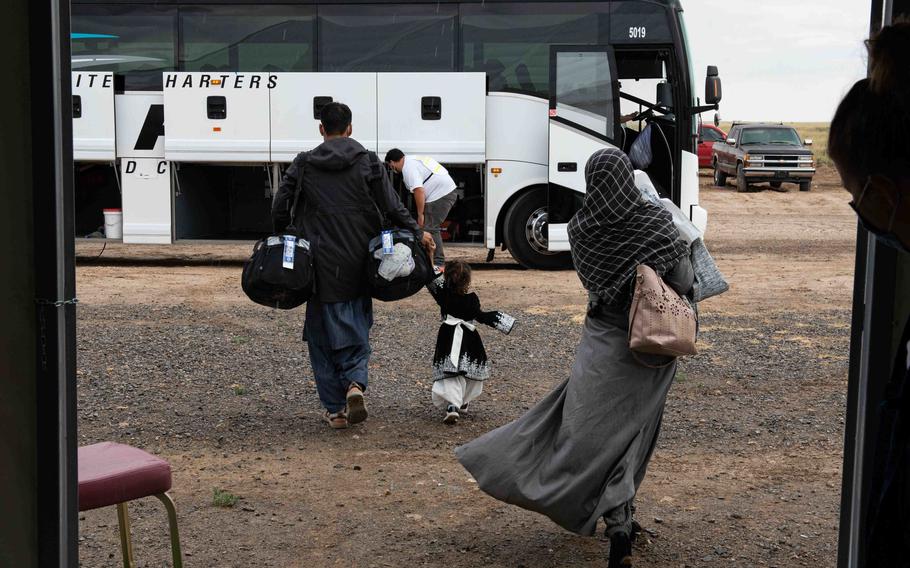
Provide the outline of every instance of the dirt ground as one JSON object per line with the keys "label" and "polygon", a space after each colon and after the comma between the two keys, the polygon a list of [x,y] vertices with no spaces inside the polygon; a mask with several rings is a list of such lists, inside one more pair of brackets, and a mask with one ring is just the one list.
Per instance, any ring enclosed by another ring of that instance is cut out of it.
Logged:
{"label": "dirt ground", "polygon": [[[584,313],[585,295],[574,272],[523,271],[503,251],[487,266],[482,248],[456,248],[449,254],[474,261],[476,290],[485,306],[511,312],[520,322],[511,336],[481,330],[495,371],[483,395],[456,427],[445,426],[430,402],[428,374],[438,315],[428,294],[393,304],[376,304],[368,422],[338,433],[323,425],[304,343],[300,342],[302,311],[276,312],[251,304],[240,292],[238,260],[247,255],[249,244],[136,247],[109,245],[98,260],[101,243],[78,244],[79,443],[112,440],[139,446],[170,460],[187,566],[251,567],[382,566],[544,567],[606,566],[607,541],[568,534],[544,517],[488,498],[454,459],[453,448],[518,416],[568,376]],[[659,445],[637,499],[638,517],[647,531],[635,546],[636,567],[835,566],[843,425],[846,392],[855,220],[832,169],[823,169],[810,193],[764,191],[745,194],[710,187],[710,177],[702,176],[702,203],[709,212],[708,245],[731,284],[731,292],[702,304],[701,354],[683,361],[669,397]],[[83,567],[120,566],[115,510],[101,509],[80,515],[80,551]],[[155,500],[131,504],[137,566],[168,566],[167,532],[163,508]],[[239,497],[233,508],[213,505],[215,488]],[[175,257],[159,266],[147,260]],[[145,263],[126,265],[138,254]]]}

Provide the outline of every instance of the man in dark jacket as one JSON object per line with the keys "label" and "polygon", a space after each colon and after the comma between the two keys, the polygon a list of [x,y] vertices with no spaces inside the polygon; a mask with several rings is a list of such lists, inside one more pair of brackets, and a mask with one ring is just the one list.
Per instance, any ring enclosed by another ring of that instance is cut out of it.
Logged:
{"label": "man in dark jacket", "polygon": [[[366,419],[367,415],[363,394],[367,387],[368,363],[370,354],[369,331],[372,324],[372,304],[365,271],[368,264],[368,242],[381,231],[381,222],[377,208],[382,210],[395,226],[412,229],[430,251],[433,247],[432,236],[422,232],[394,191],[378,157],[352,138],[351,111],[346,105],[334,102],[322,108],[320,130],[325,141],[312,151],[299,153],[285,173],[273,204],[272,216],[275,229],[280,232],[292,224],[310,241],[314,257],[315,277],[314,295],[307,304],[304,332],[320,399],[326,409],[325,418],[332,428],[343,428]],[[296,208],[292,202],[299,182],[301,190]]]}

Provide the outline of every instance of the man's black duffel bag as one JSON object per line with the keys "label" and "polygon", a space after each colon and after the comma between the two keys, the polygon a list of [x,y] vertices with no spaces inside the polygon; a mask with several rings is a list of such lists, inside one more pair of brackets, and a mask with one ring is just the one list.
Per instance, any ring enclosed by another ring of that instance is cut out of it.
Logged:
{"label": "man's black duffel bag", "polygon": [[294,226],[295,214],[302,191],[302,183],[306,163],[305,159],[300,165],[293,203],[290,212],[291,221],[284,234],[269,236],[258,241],[254,246],[253,251],[243,268],[241,284],[243,290],[252,301],[265,306],[281,309],[292,309],[308,301],[312,295],[314,280],[313,258],[308,240],[298,236],[299,230]]}
{"label": "man's black duffel bag", "polygon": [[[265,306],[281,309],[292,309],[306,302],[311,297],[313,288],[313,265],[309,242],[304,239],[288,235],[277,235],[264,238],[256,243],[251,256],[244,266],[242,276],[242,289],[252,301]],[[293,243],[286,246],[286,239],[293,239]]]}
{"label": "man's black duffel bag", "polygon": [[430,260],[422,244],[411,230],[397,228],[392,230],[393,244],[403,243],[410,248],[414,262],[414,269],[409,275],[387,280],[379,274],[380,259],[375,258],[375,252],[382,249],[382,239],[380,235],[372,239],[368,244],[369,251],[367,273],[373,298],[383,301],[395,301],[409,297],[417,293],[434,278],[434,271]]}

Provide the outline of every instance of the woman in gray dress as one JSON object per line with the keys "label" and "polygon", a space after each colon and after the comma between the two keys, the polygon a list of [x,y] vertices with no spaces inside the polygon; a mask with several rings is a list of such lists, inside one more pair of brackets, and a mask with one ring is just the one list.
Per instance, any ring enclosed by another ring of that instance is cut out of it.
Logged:
{"label": "woman in gray dress", "polygon": [[676,362],[657,359],[633,355],[628,346],[628,314],[637,264],[650,266],[682,295],[692,290],[693,274],[687,247],[680,239],[668,210],[646,200],[635,186],[632,166],[624,152],[607,148],[592,155],[585,168],[587,191],[583,205],[568,226],[573,258],[578,274],[589,294],[589,308],[570,377],[520,418],[456,449],[457,457],[485,492],[498,499],[545,515],[564,528],[582,535],[593,535],[599,518],[604,517],[611,544],[609,567],[630,566],[633,532],[632,503],[656,443],[667,393],[676,371]]}

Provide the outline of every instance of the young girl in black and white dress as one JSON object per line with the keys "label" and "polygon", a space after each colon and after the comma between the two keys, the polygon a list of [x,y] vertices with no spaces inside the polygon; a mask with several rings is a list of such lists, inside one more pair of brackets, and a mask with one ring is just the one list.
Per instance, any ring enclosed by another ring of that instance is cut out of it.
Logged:
{"label": "young girl in black and white dress", "polygon": [[446,411],[444,423],[455,424],[469,402],[481,394],[484,380],[490,376],[490,367],[482,341],[474,323],[475,321],[493,327],[506,334],[510,333],[515,322],[514,318],[503,312],[482,310],[477,295],[469,291],[471,279],[470,265],[462,261],[450,261],[445,264],[444,273],[427,286],[440,307],[442,322],[438,333],[433,362],[433,381],[432,398],[434,405]]}

